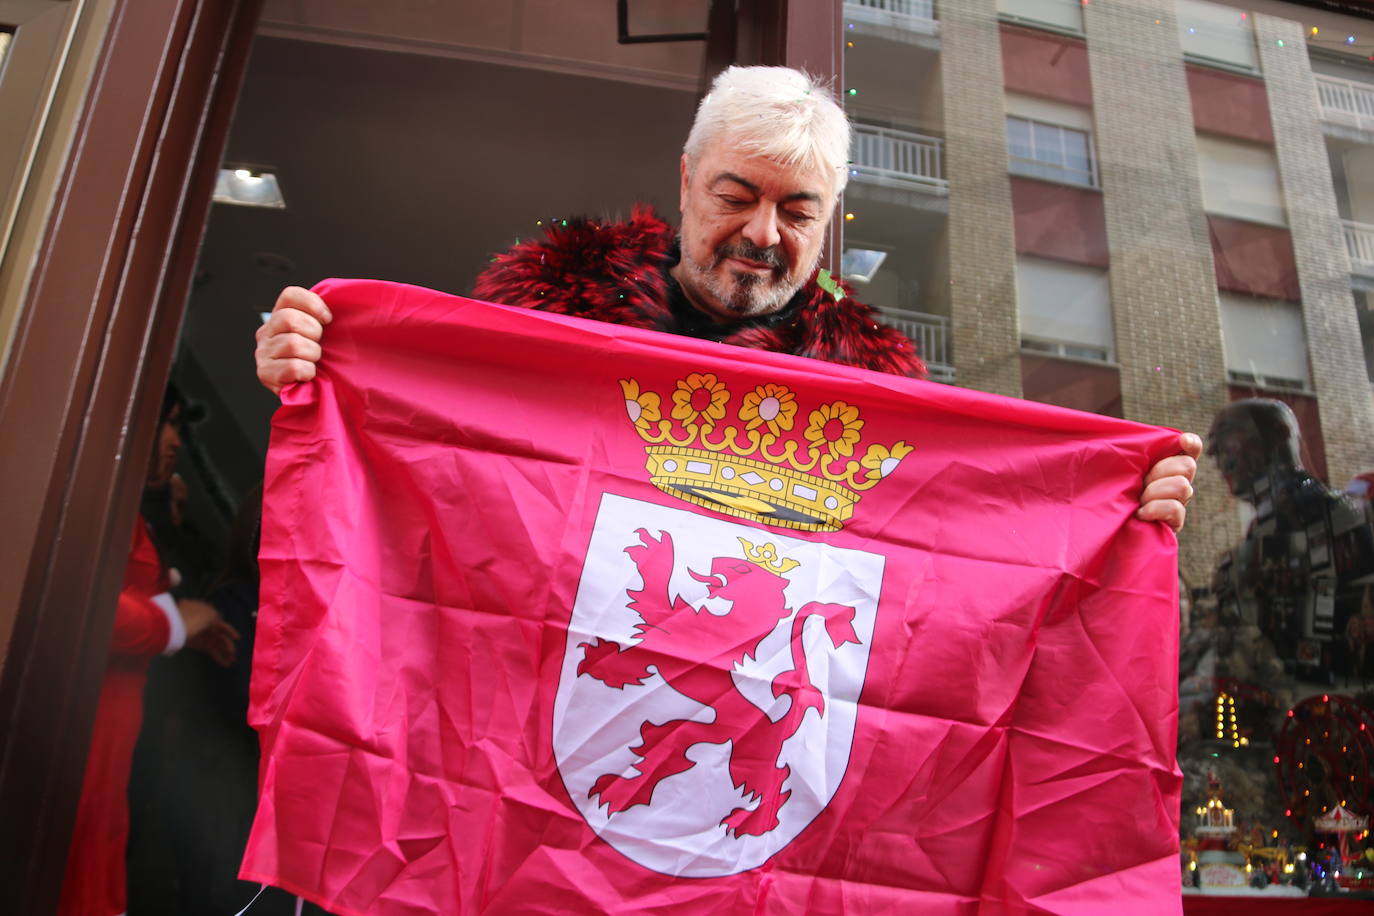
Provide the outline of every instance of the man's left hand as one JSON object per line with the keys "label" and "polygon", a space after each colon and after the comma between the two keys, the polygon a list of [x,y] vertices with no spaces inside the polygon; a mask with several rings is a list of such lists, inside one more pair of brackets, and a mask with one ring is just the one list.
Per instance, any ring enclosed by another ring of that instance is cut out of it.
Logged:
{"label": "man's left hand", "polygon": [[1141,505],[1136,514],[1137,518],[1148,521],[1161,521],[1168,524],[1176,533],[1183,528],[1186,516],[1186,508],[1193,495],[1193,482],[1197,468],[1197,460],[1202,453],[1203,445],[1201,438],[1194,433],[1181,433],[1179,440],[1180,454],[1163,459],[1154,465],[1145,477],[1145,485],[1140,498]]}

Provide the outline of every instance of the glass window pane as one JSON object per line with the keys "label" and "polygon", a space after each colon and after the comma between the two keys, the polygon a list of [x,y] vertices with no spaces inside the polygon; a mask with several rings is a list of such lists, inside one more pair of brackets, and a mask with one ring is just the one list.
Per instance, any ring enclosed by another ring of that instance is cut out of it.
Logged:
{"label": "glass window pane", "polygon": [[1041,162],[1061,167],[1066,163],[1061,139],[1062,129],[1056,126],[1036,123],[1032,125],[1032,140],[1034,147],[1034,158]]}
{"label": "glass window pane", "polygon": [[[939,4],[941,46],[915,51],[895,36],[851,35],[845,70],[882,83],[883,99],[904,98],[926,133],[948,138],[942,148],[952,180],[939,201],[910,194],[900,205],[867,182],[850,185],[846,235],[873,249],[902,238],[903,220],[920,223],[928,249],[896,244],[863,295],[947,316],[946,371],[955,383],[1206,432],[1216,423],[1266,425],[1274,441],[1238,438],[1203,460],[1179,553],[1182,639],[1178,760],[1184,775],[1180,868],[1188,893],[1231,886],[1245,893],[1302,897],[1324,884],[1334,894],[1333,835],[1318,830],[1319,819],[1341,804],[1363,816],[1374,812],[1374,783],[1360,793],[1328,777],[1349,758],[1327,735],[1374,719],[1374,537],[1374,404],[1366,364],[1374,365],[1374,196],[1374,18],[1274,0],[1256,11],[1242,2],[1100,3],[998,0],[999,23],[977,4]],[[1008,162],[988,152],[987,138],[1005,125]],[[1314,517],[1303,517],[1290,496],[1312,492]],[[1228,405],[1254,398],[1266,405],[1254,417]],[[860,87],[855,112],[879,90]],[[1370,845],[1350,835],[1351,860]],[[878,71],[879,40],[889,68]],[[1322,729],[1295,733],[1308,720]]]}
{"label": "glass window pane", "polygon": [[1023,119],[1008,116],[1007,121],[1009,152],[1012,156],[1025,159],[1033,158],[1033,149],[1031,141],[1031,126],[1029,122]]}
{"label": "glass window pane", "polygon": [[1062,140],[1065,153],[1065,167],[1080,173],[1084,180],[1091,170],[1089,139],[1086,135],[1079,132],[1065,129],[1062,133]]}

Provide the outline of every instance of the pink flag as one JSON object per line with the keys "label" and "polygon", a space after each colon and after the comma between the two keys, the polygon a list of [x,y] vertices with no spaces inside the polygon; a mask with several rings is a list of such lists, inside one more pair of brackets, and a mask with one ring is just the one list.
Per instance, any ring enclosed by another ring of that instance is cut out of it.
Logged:
{"label": "pink flag", "polygon": [[262,533],[262,598],[250,715],[262,738],[261,800],[241,875],[301,894],[340,914],[1180,913],[1174,535],[1132,517],[1147,467],[1176,448],[1176,433],[1137,424],[797,358],[466,300],[418,288],[370,281],[327,281],[318,288],[335,314],[317,381],[289,389],[274,421]]}

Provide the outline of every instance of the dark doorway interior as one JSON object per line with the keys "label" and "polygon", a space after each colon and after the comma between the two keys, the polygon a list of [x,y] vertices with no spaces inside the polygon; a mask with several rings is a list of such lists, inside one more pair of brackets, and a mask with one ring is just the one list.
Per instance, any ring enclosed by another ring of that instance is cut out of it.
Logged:
{"label": "dark doorway interior", "polygon": [[[244,723],[255,589],[244,581],[225,589],[235,515],[257,496],[276,397],[259,386],[253,374],[252,334],[284,285],[309,285],[328,277],[366,277],[408,282],[462,294],[495,252],[567,215],[626,216],[636,202],[648,202],[670,218],[676,214],[677,160],[696,101],[696,77],[676,87],[627,80],[608,69],[604,76],[432,54],[260,35],[255,43],[224,159],[225,164],[276,173],[287,207],[267,209],[216,203],[212,209],[177,349],[172,381],[204,416],[186,428],[178,466],[189,500],[181,527],[162,526],[160,549],[186,566],[184,597],[211,598],[242,633],[239,661],[223,670],[201,654],[185,652],[153,662],[145,695],[145,716],[131,780],[130,913],[235,912],[258,890],[234,878],[251,819],[256,785],[256,736]],[[289,912],[294,901],[269,893],[253,910]]]}

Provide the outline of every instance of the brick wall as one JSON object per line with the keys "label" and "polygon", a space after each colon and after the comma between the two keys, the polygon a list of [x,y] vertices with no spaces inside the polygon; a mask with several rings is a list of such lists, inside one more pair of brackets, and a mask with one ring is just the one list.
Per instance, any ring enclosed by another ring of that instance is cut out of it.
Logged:
{"label": "brick wall", "polygon": [[1013,219],[1009,181],[1000,39],[995,0],[967,0],[941,6],[943,104],[946,128],[945,167],[949,185],[948,227],[953,360],[958,384],[967,388],[1020,397],[1019,327],[1015,295],[1015,257]]}
{"label": "brick wall", "polygon": [[1301,295],[1311,369],[1331,483],[1340,488],[1358,473],[1374,468],[1374,407],[1365,368],[1356,310],[1351,291],[1349,266],[1322,132],[1317,92],[1305,48],[1305,37],[1298,22],[1258,14],[1255,19],[1261,61],[1266,79],[1281,181],[1284,191]]}
{"label": "brick wall", "polygon": [[[1109,274],[1125,417],[1205,434],[1215,414],[1227,401],[1220,321],[1210,241],[1202,201],[1188,83],[1178,39],[1173,0],[1139,0],[1130,4],[1090,4],[1083,7],[1094,90],[1094,117],[1111,263]],[[1203,460],[1188,526],[1181,540],[1180,565],[1191,585],[1208,584],[1216,555],[1234,543],[1241,531],[1225,484],[1210,462]]]}

